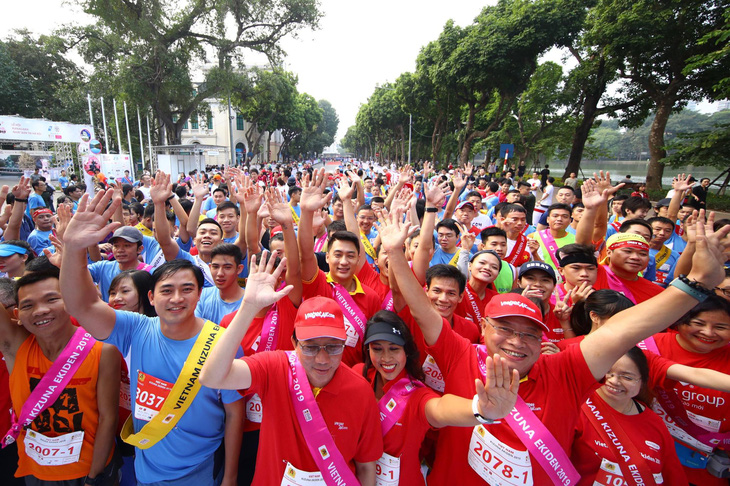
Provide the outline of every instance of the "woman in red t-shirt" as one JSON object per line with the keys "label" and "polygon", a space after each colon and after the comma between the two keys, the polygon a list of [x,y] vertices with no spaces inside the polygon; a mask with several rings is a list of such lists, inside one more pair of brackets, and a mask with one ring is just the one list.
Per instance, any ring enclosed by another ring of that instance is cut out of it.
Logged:
{"label": "woman in red t-shirt", "polygon": [[[422,383],[424,377],[417,348],[409,329],[398,315],[389,311],[378,311],[368,322],[363,347],[364,363],[355,366],[372,385],[379,406],[384,435],[384,454],[375,466],[379,479],[388,484],[420,486],[425,485],[420,465],[419,452],[427,431],[447,426],[473,427],[478,425],[471,400],[448,394],[442,397]],[[492,371],[500,375],[501,386],[487,384],[488,394],[483,383],[476,379],[476,392],[479,398],[477,411],[484,417],[495,419],[505,416],[515,404],[519,378],[517,372],[510,373],[504,362],[497,357],[494,361],[487,357],[488,378]]]}
{"label": "woman in red t-shirt", "polygon": [[463,297],[456,308],[455,314],[465,318],[480,326],[486,304],[498,293],[493,284],[494,281],[500,273],[502,262],[497,253],[491,250],[482,250],[471,257],[469,265],[469,276]]}
{"label": "woman in red t-shirt", "polygon": [[674,450],[673,441],[661,419],[646,406],[650,399],[647,387],[649,367],[643,352],[635,346],[629,352],[616,362],[605,378],[605,384],[593,393],[582,407],[571,454],[571,460],[582,477],[578,485],[612,486],[616,484],[675,485],[687,485],[687,480]]}

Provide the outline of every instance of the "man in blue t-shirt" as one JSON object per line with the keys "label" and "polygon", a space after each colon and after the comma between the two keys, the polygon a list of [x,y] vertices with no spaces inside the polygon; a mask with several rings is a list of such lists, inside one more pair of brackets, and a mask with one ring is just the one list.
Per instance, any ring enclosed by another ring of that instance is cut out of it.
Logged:
{"label": "man in blue t-shirt", "polygon": [[48,248],[54,252],[54,247],[50,240],[50,236],[53,230],[53,214],[49,208],[42,207],[35,209],[32,213],[33,221],[35,225],[35,229],[30,234],[27,239],[28,243],[37,255],[42,255],[44,249]]}
{"label": "man in blue t-shirt", "polygon": [[[211,339],[210,334],[221,331],[194,315],[202,287],[203,275],[199,268],[187,261],[177,260],[163,264],[154,274],[150,300],[159,317],[151,318],[141,314],[114,310],[97,297],[90,275],[84,266],[87,247],[97,243],[111,229],[107,224],[111,215],[121,202],[116,200],[106,209],[113,191],[99,192],[87,208],[76,213],[67,227],[61,272],[61,285],[64,301],[84,328],[96,338],[118,347],[123,355],[130,355],[131,365],[130,382],[134,403],[131,420],[132,434],[145,434],[145,425],[166,408],[166,401],[174,398],[179,406],[162,420],[176,420],[172,428],[163,427],[162,438],[151,447],[135,449],[135,470],[138,481],[143,484],[167,482],[185,486],[218,485],[222,481],[235,482],[235,478],[223,476],[237,472],[244,407],[241,395],[234,391],[222,391],[202,386],[196,391],[198,373],[208,355],[204,343],[198,353],[194,348],[199,338]],[[182,396],[172,398],[171,390],[179,379],[192,384],[192,388]],[[225,462],[217,453],[225,437]],[[140,400],[152,395],[159,396],[160,400]]]}
{"label": "man in blue t-shirt", "polygon": [[29,194],[26,210],[26,215],[31,218],[35,209],[47,207],[46,203],[42,196],[46,189],[46,182],[40,178],[31,181],[32,192]]}
{"label": "man in blue t-shirt", "polygon": [[218,324],[224,316],[235,311],[239,308],[244,295],[244,290],[239,286],[238,277],[243,270],[241,250],[235,244],[221,243],[212,250],[209,268],[216,287],[207,287],[203,289],[195,311],[195,315]]}
{"label": "man in blue t-shirt", "polygon": [[127,270],[142,270],[151,271],[152,267],[139,261],[139,256],[143,250],[143,235],[138,229],[130,226],[123,226],[115,231],[109,242],[112,246],[112,253],[114,257],[113,261],[106,260],[98,261],[91,264],[88,267],[94,281],[99,287],[102,298],[105,302],[109,302],[109,288],[112,280],[121,272]]}

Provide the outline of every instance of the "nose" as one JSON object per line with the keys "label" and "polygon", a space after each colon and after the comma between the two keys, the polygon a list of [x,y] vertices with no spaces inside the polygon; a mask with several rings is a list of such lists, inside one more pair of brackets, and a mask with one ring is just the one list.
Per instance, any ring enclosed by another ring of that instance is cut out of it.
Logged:
{"label": "nose", "polygon": [[325,364],[329,362],[330,361],[330,357],[326,350],[322,348],[320,348],[316,356],[315,357],[316,362],[320,364]]}

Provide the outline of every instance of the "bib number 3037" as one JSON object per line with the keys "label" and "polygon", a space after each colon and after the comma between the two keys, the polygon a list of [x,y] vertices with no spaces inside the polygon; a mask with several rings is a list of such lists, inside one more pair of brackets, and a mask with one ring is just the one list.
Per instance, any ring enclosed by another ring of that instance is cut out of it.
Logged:
{"label": "bib number 3037", "polygon": [[528,452],[516,450],[498,440],[484,426],[480,425],[474,428],[469,445],[468,460],[469,464],[476,473],[490,485],[533,486],[531,461]]}
{"label": "bib number 3037", "polygon": [[84,431],[79,431],[62,435],[57,437],[49,437],[28,428],[24,441],[26,454],[38,464],[42,466],[59,466],[78,462],[83,441]]}

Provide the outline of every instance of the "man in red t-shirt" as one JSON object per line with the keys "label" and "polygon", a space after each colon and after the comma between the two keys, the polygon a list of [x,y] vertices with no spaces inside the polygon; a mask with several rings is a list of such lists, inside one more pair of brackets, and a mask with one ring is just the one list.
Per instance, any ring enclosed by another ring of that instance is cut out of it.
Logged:
{"label": "man in red t-shirt", "polygon": [[[491,484],[501,484],[504,478],[520,477],[526,483],[543,485],[561,481],[553,464],[558,456],[570,450],[579,409],[586,395],[628,349],[674,322],[697,303],[699,293],[690,292],[682,282],[669,287],[656,297],[614,316],[599,329],[586,337],[579,345],[557,354],[542,355],[540,343],[545,328],[538,307],[522,295],[503,294],[491,300],[485,309],[480,330],[489,355],[498,354],[523,378],[518,392],[522,400],[521,411],[511,413],[514,430],[507,421],[470,430],[447,427],[440,432],[435,464],[428,481],[434,484],[484,485],[485,480]],[[479,353],[468,341],[458,336],[433,308],[418,283],[406,269],[407,264],[401,250],[409,229],[396,215],[381,225],[381,250],[389,254],[390,268],[432,355],[439,364],[445,381],[445,392],[464,397],[472,396],[473,380],[481,375]],[[695,255],[690,277],[706,289],[712,288],[724,278],[719,259],[726,244],[722,240],[730,230],[713,231],[698,223],[698,233],[702,234],[702,255]],[[547,430],[536,433],[538,419]],[[568,463],[557,462],[562,469]]]}
{"label": "man in red t-shirt", "polygon": [[[384,452],[377,405],[368,382],[341,362],[347,337],[342,310],[333,300],[323,297],[314,297],[301,303],[295,322],[294,352],[277,351],[257,354],[240,360],[235,359],[236,349],[255,315],[287,294],[289,287],[276,292],[274,288],[282,267],[272,272],[273,261],[266,268],[252,263],[246,295],[240,310],[211,353],[200,375],[201,382],[206,386],[240,390],[244,393],[256,392],[261,398],[264,410],[256,468],[252,485],[301,484],[302,479],[323,482],[323,475],[335,477],[333,473],[355,475],[360,484],[375,484],[376,462]],[[304,434],[303,424],[313,421],[315,426],[325,427],[327,434]],[[343,464],[349,471],[336,470],[338,464]],[[290,482],[281,482],[287,475]]]}
{"label": "man in red t-shirt", "polygon": [[327,297],[339,302],[346,317],[345,322],[348,332],[347,347],[342,361],[349,366],[363,362],[361,338],[363,337],[367,320],[379,310],[382,302],[375,291],[361,283],[355,274],[361,251],[359,236],[348,231],[338,231],[329,236],[326,258],[331,270],[326,274],[319,269],[314,251],[314,240],[312,220],[314,213],[326,205],[331,197],[331,193],[325,195],[326,177],[323,169],[314,173],[313,180],[305,179],[300,201],[301,214],[298,237],[304,300],[318,296]]}
{"label": "man in red t-shirt", "polygon": [[608,265],[599,265],[597,278],[593,287],[597,290],[608,288],[622,293],[635,303],[640,303],[661,293],[663,289],[638,274],[646,267],[649,261],[649,245],[645,238],[639,235],[630,233],[618,233],[608,238],[607,247],[609,260]]}

